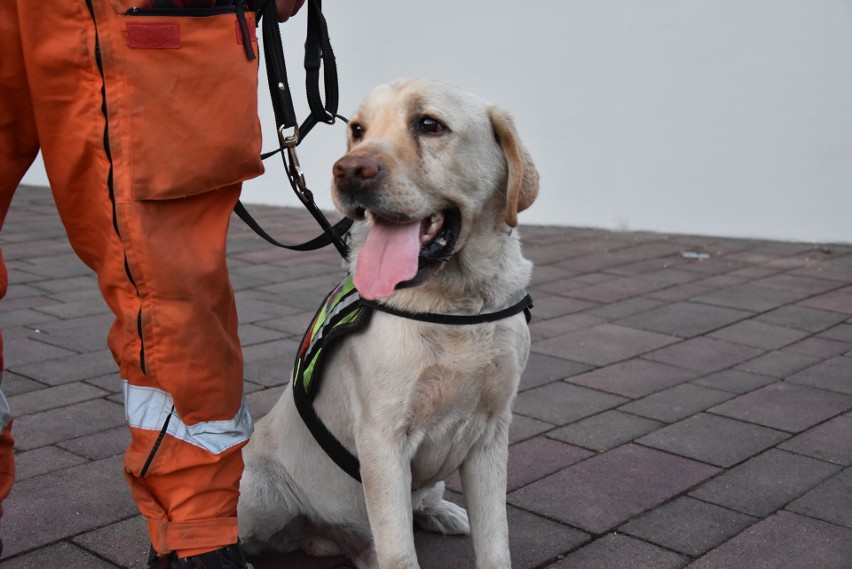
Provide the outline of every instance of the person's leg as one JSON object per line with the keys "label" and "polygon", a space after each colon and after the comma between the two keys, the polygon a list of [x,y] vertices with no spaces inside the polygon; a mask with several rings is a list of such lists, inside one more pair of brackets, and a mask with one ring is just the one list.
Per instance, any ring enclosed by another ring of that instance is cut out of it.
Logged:
{"label": "person's leg", "polygon": [[[135,143],[139,128],[160,128],[169,140],[185,135],[172,121],[157,120],[155,110],[179,97],[141,99],[129,91],[129,52],[137,40],[146,51],[132,52],[135,57],[163,57],[182,53],[155,47],[163,28],[185,35],[190,23],[160,22],[146,29],[147,21],[122,17],[124,0],[37,1],[19,0],[23,45],[40,142],[57,207],[73,248],[84,262],[96,272],[103,296],[117,317],[108,339],[125,383],[125,406],[132,437],[125,455],[125,471],[135,501],[148,522],[152,544],[159,554],[193,555],[237,542],[236,509],[242,465],[241,449],[251,432],[251,421],[242,396],[242,357],[238,339],[235,305],[225,262],[225,243],[231,209],[239,194],[239,180],[258,172],[248,171],[231,183],[201,185],[190,191],[162,192],[160,187],[138,187],[162,182],[160,175],[179,164],[182,168],[214,172],[219,165],[173,156],[170,164],[148,156],[159,144]],[[150,85],[174,88],[167,73],[174,66],[165,58]],[[236,44],[238,39],[233,21],[221,36]],[[210,98],[210,90],[196,84],[193,97]],[[194,138],[182,142],[187,149],[205,141]],[[180,103],[189,113],[196,101],[188,98]],[[211,56],[222,58],[222,40]],[[186,36],[178,44],[191,47],[193,38]],[[239,141],[255,153],[253,141]],[[245,101],[235,101],[236,108],[245,109]]]}
{"label": "person's leg", "polygon": [[[24,174],[38,153],[38,142],[22,55],[22,50],[18,24],[17,7],[15,2],[0,2],[0,230],[3,225],[14,192]],[[0,519],[3,513],[3,502],[10,492],[14,481],[15,469],[12,430],[12,418],[7,400],[0,389]],[[6,268],[0,250],[0,300],[6,295],[8,280]],[[2,384],[3,356],[3,342],[0,334],[0,384]],[[0,553],[2,553],[2,542],[0,542]]]}

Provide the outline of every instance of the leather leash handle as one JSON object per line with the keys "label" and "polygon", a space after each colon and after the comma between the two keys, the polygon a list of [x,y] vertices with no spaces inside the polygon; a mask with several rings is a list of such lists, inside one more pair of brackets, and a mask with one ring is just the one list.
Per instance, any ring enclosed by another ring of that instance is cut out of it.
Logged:
{"label": "leather leash handle", "polygon": [[[321,9],[321,0],[308,0],[308,19],[304,65],[306,72],[306,91],[309,107],[311,112],[299,128],[302,138],[318,123],[334,124],[337,116],[339,100],[337,68],[334,54],[330,41],[327,24]],[[323,82],[325,93],[325,102],[320,92],[320,68],[323,72]]]}

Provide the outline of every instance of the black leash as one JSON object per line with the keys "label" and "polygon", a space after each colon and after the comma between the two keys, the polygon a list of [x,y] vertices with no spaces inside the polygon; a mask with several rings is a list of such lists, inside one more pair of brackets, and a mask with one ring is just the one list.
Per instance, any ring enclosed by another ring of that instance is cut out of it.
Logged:
{"label": "black leash", "polygon": [[[289,84],[275,1],[267,0],[256,5],[257,14],[262,24],[264,54],[266,58],[267,77],[280,145],[277,150],[262,155],[264,159],[281,152],[287,178],[292,189],[304,206],[319,224],[323,231],[321,235],[307,242],[296,245],[283,244],[268,235],[239,201],[233,210],[253,230],[272,245],[290,250],[305,251],[315,250],[333,244],[343,258],[347,259],[349,250],[345,237],[354,220],[345,218],[332,226],[315,202],[313,194],[307,186],[295,149],[317,123],[334,124],[339,116],[337,112],[339,98],[336,63],[329,38],[327,25],[321,9],[321,0],[307,0],[308,16],[308,27],[305,49],[306,88],[310,113],[302,125],[298,124]],[[320,89],[320,73],[323,69],[324,101]]]}

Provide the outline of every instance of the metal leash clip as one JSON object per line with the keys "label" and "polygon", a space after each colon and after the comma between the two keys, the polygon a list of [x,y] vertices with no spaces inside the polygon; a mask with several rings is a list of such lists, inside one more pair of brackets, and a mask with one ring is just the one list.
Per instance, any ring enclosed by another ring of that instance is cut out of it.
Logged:
{"label": "metal leash clip", "polygon": [[279,140],[282,148],[286,149],[287,153],[287,173],[293,183],[297,195],[303,203],[308,203],[311,199],[311,193],[307,186],[304,174],[301,168],[296,149],[299,142],[299,129],[297,125],[294,125],[292,134],[288,136],[285,131],[286,127],[282,125],[278,130]]}

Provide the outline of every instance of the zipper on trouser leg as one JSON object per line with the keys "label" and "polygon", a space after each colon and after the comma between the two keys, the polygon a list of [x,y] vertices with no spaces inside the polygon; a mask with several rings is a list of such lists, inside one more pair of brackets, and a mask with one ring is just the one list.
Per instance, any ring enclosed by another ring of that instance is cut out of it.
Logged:
{"label": "zipper on trouser leg", "polygon": [[[109,141],[109,130],[106,93],[103,64],[93,4],[91,0],[85,0],[95,28],[95,57],[97,66],[102,79],[101,93],[102,97],[102,104],[101,109],[105,122],[103,144],[109,164],[109,169],[107,179],[107,187],[112,208],[113,222],[114,229],[120,241],[121,236],[118,224],[114,187],[114,178],[113,163]],[[145,358],[144,341],[142,331],[142,312],[141,306],[137,316],[137,328],[140,345],[139,365],[142,374],[147,376]],[[173,408],[165,420],[160,435],[155,443],[143,469],[142,476],[147,471],[155,455],[166,432],[173,410]],[[132,275],[126,256],[124,262],[126,275],[129,281],[135,288],[138,298],[140,298],[138,286]]]}

